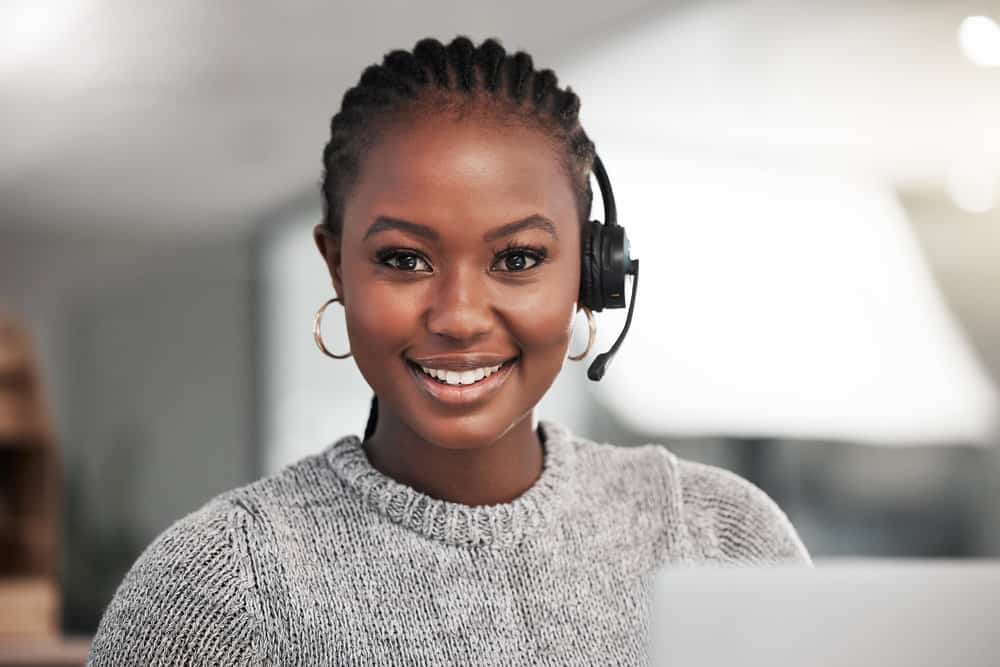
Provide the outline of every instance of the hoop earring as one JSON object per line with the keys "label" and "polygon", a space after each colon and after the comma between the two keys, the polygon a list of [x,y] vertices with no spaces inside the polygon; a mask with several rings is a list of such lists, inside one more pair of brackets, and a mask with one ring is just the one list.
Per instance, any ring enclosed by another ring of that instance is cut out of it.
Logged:
{"label": "hoop earring", "polygon": [[336,355],[328,351],[323,342],[321,331],[321,320],[324,312],[327,306],[335,302],[343,304],[340,298],[335,297],[329,300],[321,306],[314,317],[313,328],[314,339],[321,352],[335,359],[342,359],[350,357],[352,353],[351,351],[343,355]]}
{"label": "hoop earring", "polygon": [[592,311],[587,307],[583,305],[583,311],[585,312],[588,322],[589,330],[587,346],[583,352],[577,355],[571,355],[567,357],[571,360],[578,361],[584,359],[590,351],[596,336],[596,323]]}

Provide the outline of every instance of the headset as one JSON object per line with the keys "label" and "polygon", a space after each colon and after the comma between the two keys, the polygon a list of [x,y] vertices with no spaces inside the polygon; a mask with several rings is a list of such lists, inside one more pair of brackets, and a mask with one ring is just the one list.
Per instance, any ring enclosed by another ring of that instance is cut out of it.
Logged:
{"label": "headset", "polygon": [[621,308],[626,306],[624,296],[626,275],[633,275],[632,291],[627,315],[623,330],[609,350],[598,355],[587,370],[589,380],[600,381],[630,328],[637,292],[639,260],[630,258],[630,247],[624,228],[617,224],[615,202],[609,178],[600,157],[595,154],[593,171],[601,191],[604,211],[604,223],[593,219],[584,224],[581,234],[581,275],[579,295],[579,303],[598,313],[605,308]]}

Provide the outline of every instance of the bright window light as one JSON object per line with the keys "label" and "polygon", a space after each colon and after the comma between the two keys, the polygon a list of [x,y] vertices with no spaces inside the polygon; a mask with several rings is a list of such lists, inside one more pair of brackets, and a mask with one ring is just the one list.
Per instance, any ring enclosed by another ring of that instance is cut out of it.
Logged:
{"label": "bright window light", "polygon": [[949,170],[947,184],[948,192],[953,202],[959,209],[971,213],[983,213],[991,211],[995,204],[995,179],[994,171],[984,164],[964,163],[957,163]]}
{"label": "bright window light", "polygon": [[22,64],[58,42],[68,31],[81,12],[81,2],[77,0],[22,0],[3,3],[0,7],[0,65],[11,66]]}
{"label": "bright window light", "polygon": [[[620,220],[626,225],[643,276],[630,335],[602,382],[587,387],[620,420],[641,433],[826,438],[876,444],[987,444],[995,441],[999,397],[938,292],[900,206],[889,188],[804,169],[801,165],[772,166],[754,161],[604,146],[604,158],[613,176]],[[620,329],[619,311],[600,313],[597,349],[604,350]]]}
{"label": "bright window light", "polygon": [[987,67],[1000,67],[1000,26],[991,18],[984,16],[971,16],[964,19],[960,26],[958,35],[960,47],[967,58],[976,65]]}

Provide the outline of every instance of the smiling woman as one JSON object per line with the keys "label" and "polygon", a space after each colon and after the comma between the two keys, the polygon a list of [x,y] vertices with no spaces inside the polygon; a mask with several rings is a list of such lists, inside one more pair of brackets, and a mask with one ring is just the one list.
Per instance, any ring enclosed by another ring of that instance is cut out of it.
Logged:
{"label": "smiling woman", "polygon": [[522,51],[509,56],[496,39],[478,45],[460,36],[447,45],[427,38],[411,51],[392,51],[345,94],[324,154],[325,219],[313,232],[337,296],[319,308],[315,327],[329,303],[343,306],[350,343],[350,355],[376,396],[363,438],[352,434],[264,479],[220,495],[158,536],[130,570],[103,617],[90,657],[94,665],[203,664],[359,665],[448,664],[504,665],[639,664],[644,656],[649,576],[669,563],[811,561],[788,517],[759,488],[725,470],[680,459],[658,444],[627,448],[589,440],[550,420],[535,421],[534,410],[567,359],[572,322],[581,305],[583,240],[592,198],[589,176],[595,165],[594,146],[578,122],[579,98]]}

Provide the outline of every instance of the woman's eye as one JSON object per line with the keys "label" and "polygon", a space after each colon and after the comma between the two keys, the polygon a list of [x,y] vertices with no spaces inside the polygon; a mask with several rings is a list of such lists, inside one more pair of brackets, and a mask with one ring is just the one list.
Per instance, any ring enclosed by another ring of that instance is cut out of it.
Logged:
{"label": "woman's eye", "polygon": [[538,264],[541,258],[535,255],[535,253],[527,251],[510,251],[502,255],[494,266],[502,265],[501,271],[518,272],[532,268]]}
{"label": "woman's eye", "polygon": [[[411,253],[399,252],[394,253],[383,260],[383,263],[395,269],[408,272],[425,271],[430,271],[430,268],[426,261],[418,255]],[[426,268],[417,268],[421,266]]]}

